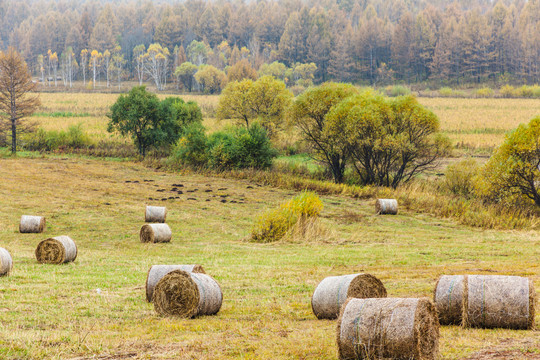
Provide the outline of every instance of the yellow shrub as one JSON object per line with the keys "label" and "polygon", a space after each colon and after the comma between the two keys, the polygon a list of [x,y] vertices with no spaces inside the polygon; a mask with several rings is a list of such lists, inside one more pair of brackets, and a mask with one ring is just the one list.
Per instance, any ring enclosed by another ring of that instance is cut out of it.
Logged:
{"label": "yellow shrub", "polygon": [[515,96],[515,88],[512,86],[507,84],[503,86],[502,86],[499,91],[500,95],[505,98],[510,98]]}
{"label": "yellow shrub", "polygon": [[491,88],[487,87],[486,87],[476,90],[476,96],[479,97],[484,98],[493,97],[494,92]]}
{"label": "yellow shrub", "polygon": [[287,202],[280,205],[279,208],[268,211],[259,217],[251,233],[251,239],[256,242],[260,242],[264,243],[277,241],[283,238],[292,227],[302,219],[317,217],[323,209],[323,204],[316,193],[304,191],[299,195]]}

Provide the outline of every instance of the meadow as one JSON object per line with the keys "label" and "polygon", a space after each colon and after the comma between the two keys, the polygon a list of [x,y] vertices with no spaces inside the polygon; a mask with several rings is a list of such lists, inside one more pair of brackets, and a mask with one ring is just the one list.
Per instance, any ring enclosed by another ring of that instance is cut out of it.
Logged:
{"label": "meadow", "polygon": [[[0,155],[0,246],[8,249],[14,258],[14,269],[10,277],[0,278],[0,359],[337,359],[335,321],[315,319],[309,302],[316,285],[326,276],[368,271],[382,280],[390,297],[430,297],[440,274],[499,274],[529,276],[540,288],[540,233],[536,230],[482,230],[404,208],[395,216],[375,216],[374,200],[341,196],[321,195],[324,205],[320,220],[324,231],[316,238],[257,245],[247,240],[257,215],[298,194],[294,191],[261,185],[258,181],[206,176],[185,171],[178,173],[157,170],[127,159],[104,160],[72,155],[22,153],[16,158]],[[540,112],[540,100],[419,98],[439,116],[443,130],[468,153],[488,152],[502,141],[505,133]],[[145,278],[152,264],[184,264],[198,263],[221,284],[225,302],[217,316],[183,319],[159,317],[145,298]],[[540,331],[465,329],[455,326],[443,326],[440,330],[441,359],[540,359]],[[118,95],[43,93],[41,110],[32,119],[48,130],[60,130],[79,123],[95,139],[128,142],[106,132],[107,111]],[[41,240],[56,235],[69,235],[77,242],[79,253],[75,262],[64,265],[39,265],[33,252]],[[173,238],[170,244],[142,244],[138,232],[144,221],[144,208],[146,204],[166,206]],[[43,234],[18,234],[18,222],[23,213],[47,216],[47,231]],[[212,131],[225,125],[214,119],[217,96],[182,96],[186,100],[197,100],[205,115],[205,125]],[[169,190],[180,182],[188,192],[178,195]],[[540,311],[537,305],[536,328],[540,327]]]}
{"label": "meadow", "polygon": [[[0,280],[0,357],[6,359],[336,359],[335,321],[317,320],[311,311],[310,298],[317,284],[326,276],[367,271],[383,280],[390,296],[401,297],[431,296],[436,281],[441,274],[506,274],[528,276],[540,284],[540,242],[537,232],[482,231],[406,210],[395,216],[375,216],[374,202],[326,195],[321,220],[327,235],[316,241],[257,244],[246,241],[257,214],[292,197],[294,193],[240,180],[223,179],[192,174],[182,175],[151,170],[139,163],[106,161],[73,157],[47,156],[43,158],[1,158],[0,165],[3,176],[0,185],[0,244],[11,252],[15,265],[12,275]],[[223,307],[217,316],[188,319],[161,318],[145,299],[144,286],[147,271],[151,264],[200,263],[221,285],[224,295]],[[443,359],[481,359],[485,351],[497,349],[519,356],[539,356],[539,331],[465,329],[455,326],[443,326],[441,330],[440,348]],[[79,254],[75,262],[60,266],[37,264],[34,254],[35,246],[46,237],[67,233],[77,242]],[[144,204],[166,205],[169,209],[168,222],[174,233],[171,244],[141,244],[137,234],[144,221]],[[20,215],[29,213],[45,215],[48,221],[46,234],[18,234],[17,228]],[[173,200],[148,200],[167,197],[173,183],[182,183],[186,190],[197,190]]]}
{"label": "meadow", "polygon": [[[485,154],[489,153],[504,140],[505,133],[515,128],[520,124],[528,122],[531,118],[540,113],[540,99],[475,99],[453,98],[433,98],[419,97],[420,103],[430,109],[439,117],[441,125],[441,131],[448,135],[454,145],[463,152],[471,154]],[[41,93],[42,108],[32,117],[40,126],[47,130],[67,129],[70,125],[83,124],[83,129],[94,138],[98,140],[106,140],[111,138],[122,141],[115,136],[106,132],[108,119],[106,115],[110,106],[116,101],[118,94],[87,93]],[[219,129],[230,122],[220,122],[215,119],[215,113],[219,99],[219,95],[181,95],[183,99],[187,101],[192,100],[198,103],[204,113],[204,124],[211,132]],[[171,95],[160,94],[160,99]]]}

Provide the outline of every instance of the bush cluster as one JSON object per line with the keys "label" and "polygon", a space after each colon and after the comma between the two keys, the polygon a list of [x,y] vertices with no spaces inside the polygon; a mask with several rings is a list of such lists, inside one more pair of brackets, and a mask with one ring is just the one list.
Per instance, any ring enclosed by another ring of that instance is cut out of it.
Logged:
{"label": "bush cluster", "polygon": [[318,217],[323,208],[323,204],[316,193],[305,191],[287,202],[280,205],[278,208],[270,210],[259,217],[251,233],[251,240],[257,242],[265,243],[277,241],[281,239],[298,223],[305,223],[305,219]]}
{"label": "bush cluster", "polygon": [[502,97],[509,98],[540,98],[540,86],[536,85],[530,86],[524,85],[520,87],[516,88],[508,84],[503,86],[499,90],[499,92]]}
{"label": "bush cluster", "polygon": [[53,151],[67,149],[80,149],[87,148],[93,145],[93,142],[87,134],[82,130],[82,124],[70,126],[67,131],[62,130],[56,131],[47,131],[41,128],[22,139],[23,146],[26,150],[35,151]]}
{"label": "bush cluster", "polygon": [[174,164],[182,164],[197,168],[209,168],[217,170],[224,170],[248,168],[267,169],[272,165],[273,158],[277,156],[277,152],[272,146],[266,130],[258,124],[254,124],[247,128],[243,126],[232,127],[222,131],[207,136],[202,125],[198,124],[187,127],[183,135],[173,151],[171,159]]}

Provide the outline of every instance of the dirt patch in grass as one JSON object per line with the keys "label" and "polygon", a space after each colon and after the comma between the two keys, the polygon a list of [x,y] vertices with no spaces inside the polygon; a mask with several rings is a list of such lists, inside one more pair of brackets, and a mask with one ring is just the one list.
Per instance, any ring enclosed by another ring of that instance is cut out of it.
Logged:
{"label": "dirt patch in grass", "polygon": [[512,360],[521,360],[540,359],[540,349],[537,339],[527,338],[517,342],[512,339],[503,339],[500,341],[503,345],[493,347],[493,346],[488,349],[482,350],[472,354],[468,357],[464,358],[464,360],[493,360],[497,359]]}

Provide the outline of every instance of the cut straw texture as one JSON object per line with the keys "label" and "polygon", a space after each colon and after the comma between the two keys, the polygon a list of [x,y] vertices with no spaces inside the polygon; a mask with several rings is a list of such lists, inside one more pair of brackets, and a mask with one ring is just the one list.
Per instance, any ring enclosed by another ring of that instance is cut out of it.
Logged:
{"label": "cut straw texture", "polygon": [[396,215],[398,212],[398,203],[396,199],[377,199],[376,204],[376,213],[382,215]]}
{"label": "cut straw texture", "polygon": [[223,294],[219,285],[213,278],[205,274],[199,273],[191,273],[180,270],[174,270],[163,276],[154,288],[153,297],[154,307],[157,313],[163,316],[172,316],[188,318],[204,315],[213,315],[220,311],[223,298]]}
{"label": "cut straw texture", "polygon": [[170,228],[167,224],[146,224],[141,227],[140,233],[140,238],[141,242],[160,243],[170,242],[172,237],[172,232]]}
{"label": "cut straw texture", "polygon": [[343,360],[364,359],[404,359],[433,360],[438,358],[439,324],[435,307],[428,298],[399,298],[359,299],[351,298],[343,305],[337,325],[337,339],[339,359]]}
{"label": "cut straw texture", "polygon": [[174,270],[182,270],[186,272],[205,273],[205,272],[202,266],[197,264],[190,265],[155,265],[151,266],[149,270],[147,275],[146,286],[146,298],[148,302],[151,302],[152,300],[154,289],[156,285],[162,277]]}
{"label": "cut straw texture", "polygon": [[327,277],[320,282],[313,294],[311,303],[313,312],[318,319],[336,319],[339,315],[340,308],[348,298],[381,298],[387,296],[387,292],[382,282],[374,276],[369,274],[349,274],[351,275],[333,276]]}
{"label": "cut straw texture", "polygon": [[13,267],[13,263],[12,258],[9,252],[4,248],[0,248],[0,276],[8,276],[11,271]]}
{"label": "cut straw texture", "polygon": [[150,206],[146,206],[145,217],[145,222],[154,223],[165,223],[166,219],[167,211],[166,207]]}
{"label": "cut straw texture", "polygon": [[534,324],[536,297],[536,292],[532,281],[526,277],[495,275],[458,275],[454,276],[443,276],[439,279],[434,292],[434,297],[442,324],[461,324],[466,327],[525,329],[534,329]]}
{"label": "cut straw texture", "polygon": [[41,233],[45,231],[46,225],[46,219],[40,216],[22,215],[20,222],[19,229],[20,233]]}
{"label": "cut straw texture", "polygon": [[442,275],[439,279],[436,285],[434,293],[434,300],[439,316],[439,321],[441,325],[458,325],[462,323],[463,301],[464,283],[465,275]]}
{"label": "cut straw texture", "polygon": [[59,264],[71,262],[75,260],[77,256],[77,247],[74,241],[68,236],[59,236],[47,239],[40,242],[35,251],[36,258],[39,263],[50,264]]}

